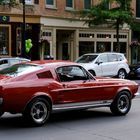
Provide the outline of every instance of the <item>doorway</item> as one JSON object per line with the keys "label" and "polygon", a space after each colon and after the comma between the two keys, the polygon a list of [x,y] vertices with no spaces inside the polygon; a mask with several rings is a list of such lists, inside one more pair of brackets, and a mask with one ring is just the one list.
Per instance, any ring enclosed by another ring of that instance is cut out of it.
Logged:
{"label": "doorway", "polygon": [[63,43],[62,46],[62,60],[69,60],[69,50],[68,43]]}

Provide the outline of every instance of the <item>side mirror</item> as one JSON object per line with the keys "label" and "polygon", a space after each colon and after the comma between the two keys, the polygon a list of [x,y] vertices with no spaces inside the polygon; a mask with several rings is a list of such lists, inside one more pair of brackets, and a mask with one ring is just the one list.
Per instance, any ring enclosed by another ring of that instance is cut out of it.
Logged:
{"label": "side mirror", "polygon": [[100,61],[96,61],[95,64],[99,65],[104,62]]}

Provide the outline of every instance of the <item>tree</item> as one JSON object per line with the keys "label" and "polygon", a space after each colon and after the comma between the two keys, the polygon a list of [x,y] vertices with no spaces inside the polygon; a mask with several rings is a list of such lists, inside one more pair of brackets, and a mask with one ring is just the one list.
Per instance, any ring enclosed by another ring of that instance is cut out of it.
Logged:
{"label": "tree", "polygon": [[0,0],[0,5],[8,5],[12,7],[16,6],[17,4],[16,0]]}
{"label": "tree", "polygon": [[[133,20],[133,16],[131,6],[131,1],[133,0],[100,0],[99,4],[95,5],[88,10],[84,10],[80,11],[80,15],[85,22],[86,23],[90,26],[92,26],[104,24],[109,24],[116,29],[116,33],[117,45],[120,49],[119,36],[119,30],[120,26],[121,26],[125,23],[129,24],[130,26]],[[110,2],[111,3],[115,3],[115,7],[110,9],[109,10],[106,6],[106,4]]]}

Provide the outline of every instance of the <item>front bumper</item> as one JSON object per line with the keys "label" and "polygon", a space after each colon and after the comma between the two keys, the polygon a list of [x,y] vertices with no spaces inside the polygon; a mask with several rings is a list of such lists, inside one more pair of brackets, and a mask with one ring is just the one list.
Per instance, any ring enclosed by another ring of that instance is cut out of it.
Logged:
{"label": "front bumper", "polygon": [[4,104],[3,103],[3,98],[0,98],[0,105]]}

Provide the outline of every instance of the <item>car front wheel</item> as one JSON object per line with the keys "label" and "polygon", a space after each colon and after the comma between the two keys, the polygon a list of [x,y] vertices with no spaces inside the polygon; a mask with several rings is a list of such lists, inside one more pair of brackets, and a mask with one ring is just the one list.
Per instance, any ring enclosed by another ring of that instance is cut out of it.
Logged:
{"label": "car front wheel", "polygon": [[113,102],[110,107],[112,113],[116,115],[124,115],[128,113],[131,107],[131,100],[127,92],[125,91],[121,92],[120,92]]}
{"label": "car front wheel", "polygon": [[23,114],[26,120],[27,120],[33,124],[39,126],[45,124],[48,119],[50,115],[51,110],[50,105],[48,101],[42,98],[37,98],[30,102],[29,104],[25,110],[25,112]]}

